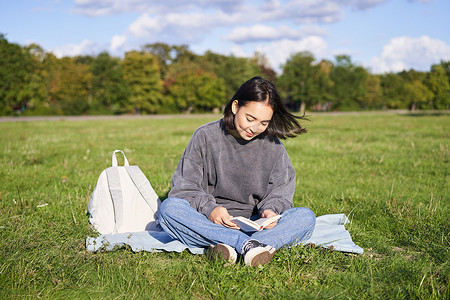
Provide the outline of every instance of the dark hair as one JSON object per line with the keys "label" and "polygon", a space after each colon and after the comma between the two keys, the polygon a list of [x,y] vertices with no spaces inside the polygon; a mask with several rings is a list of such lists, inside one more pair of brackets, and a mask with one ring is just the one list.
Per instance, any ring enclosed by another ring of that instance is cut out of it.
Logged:
{"label": "dark hair", "polygon": [[297,120],[298,119],[305,119],[305,115],[301,116],[295,116],[289,111],[282,101],[273,83],[270,82],[260,77],[253,77],[244,83],[236,92],[224,109],[224,117],[223,121],[226,128],[231,130],[235,129],[234,120],[234,115],[232,112],[232,104],[234,100],[238,100],[238,106],[241,107],[252,101],[267,101],[273,110],[273,116],[266,130],[263,134],[284,139],[288,137],[293,137],[306,132],[306,129],[301,126]]}

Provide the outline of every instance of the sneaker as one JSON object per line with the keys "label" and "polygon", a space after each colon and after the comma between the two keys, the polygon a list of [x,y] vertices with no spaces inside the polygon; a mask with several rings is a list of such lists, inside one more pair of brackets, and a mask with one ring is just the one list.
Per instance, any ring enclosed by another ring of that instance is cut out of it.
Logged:
{"label": "sneaker", "polygon": [[244,263],[252,267],[256,267],[259,265],[263,265],[269,262],[272,258],[275,252],[275,248],[265,244],[261,243],[256,240],[250,240],[244,245],[243,249]]}
{"label": "sneaker", "polygon": [[237,254],[234,248],[228,245],[224,244],[218,244],[216,245],[211,245],[209,246],[206,254],[208,258],[209,258],[213,260],[218,259],[222,259],[228,261],[227,265],[228,264],[233,264],[236,262],[237,258]]}

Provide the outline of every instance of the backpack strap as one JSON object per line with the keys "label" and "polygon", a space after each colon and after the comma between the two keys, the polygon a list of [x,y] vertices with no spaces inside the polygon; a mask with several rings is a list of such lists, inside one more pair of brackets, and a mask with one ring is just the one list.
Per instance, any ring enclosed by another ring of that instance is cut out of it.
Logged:
{"label": "backpack strap", "polygon": [[[159,204],[160,200],[147,178],[138,166],[132,165],[134,166],[128,166],[125,168],[138,190],[154,213],[156,214],[159,208]],[[155,214],[155,218],[157,217]]]}
{"label": "backpack strap", "polygon": [[[115,223],[113,233],[116,233],[122,225],[123,221],[123,200],[118,169],[119,168],[112,167],[105,169],[110,192],[113,203]],[[117,165],[117,160],[116,163]]]}
{"label": "backpack strap", "polygon": [[112,156],[112,165],[113,167],[118,166],[116,154],[116,153],[121,152],[124,158],[124,166],[129,166],[129,163],[123,151],[121,150],[114,150]]}

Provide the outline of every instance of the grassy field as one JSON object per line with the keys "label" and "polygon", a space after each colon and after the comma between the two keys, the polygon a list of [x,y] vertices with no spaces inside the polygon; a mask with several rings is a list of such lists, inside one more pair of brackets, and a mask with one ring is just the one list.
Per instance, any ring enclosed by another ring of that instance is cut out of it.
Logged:
{"label": "grassy field", "polygon": [[194,129],[204,123],[218,118],[213,117],[154,119],[20,122],[0,123],[0,145],[2,153],[0,167],[0,298],[32,297],[53,298],[72,298],[241,299],[367,298],[426,299],[433,298],[448,299],[450,271],[449,239],[450,213],[449,205],[450,115],[401,115],[377,113],[351,115],[313,114],[305,125],[309,133],[284,142],[297,173],[297,186],[294,202],[296,206],[308,206],[317,214],[346,213],[353,222],[347,227],[356,243],[365,249],[364,255],[351,255],[307,246],[278,251],[270,264],[257,268],[249,268],[241,264],[225,267],[219,262],[210,262],[201,256],[189,254],[133,252],[129,249],[93,254],[85,250],[85,237],[96,235],[90,228],[86,213],[90,195],[101,171],[110,165],[111,152],[115,149],[124,149],[130,162],[138,165],[148,177],[159,196],[164,200],[170,187],[170,178]]}

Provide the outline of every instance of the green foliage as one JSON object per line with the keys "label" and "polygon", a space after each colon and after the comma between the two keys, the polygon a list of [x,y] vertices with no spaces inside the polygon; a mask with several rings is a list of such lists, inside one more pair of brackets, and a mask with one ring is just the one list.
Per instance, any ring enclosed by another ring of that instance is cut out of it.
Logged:
{"label": "green foliage", "polygon": [[403,101],[403,95],[406,94],[402,77],[396,75],[392,73],[388,73],[381,76],[381,85],[383,93],[382,95],[384,100],[384,104],[386,108],[397,109],[401,109],[408,108],[408,104]]}
{"label": "green foliage", "polygon": [[77,115],[85,113],[88,109],[91,101],[92,100],[90,94],[92,78],[93,78],[88,66],[83,64],[77,64],[74,58],[65,57],[58,61],[55,73],[55,77],[51,83],[49,94],[50,101],[58,110],[59,114]]}
{"label": "green foliage", "polygon": [[277,75],[270,65],[264,54],[257,52],[250,59],[218,54],[208,51],[202,55],[194,54],[187,45],[170,45],[158,43],[144,45],[141,51],[129,51],[124,58],[112,57],[106,52],[93,56],[83,56],[58,58],[42,49],[39,45],[33,44],[25,47],[9,42],[0,33],[0,115],[105,114],[138,113],[147,114],[218,110],[231,98],[242,83],[255,76],[261,76],[275,83],[290,109],[296,111],[300,108],[315,111],[333,110],[410,109],[450,109],[450,62],[443,61],[438,65],[433,65],[429,72],[405,71],[395,74],[372,75],[364,68],[354,64],[349,56],[344,55],[336,56],[335,62],[324,60],[317,62],[310,52],[295,53],[286,61],[281,74]]}
{"label": "green foliage", "polygon": [[450,83],[449,78],[446,72],[445,66],[442,64],[440,65],[433,65],[430,72],[427,77],[426,83],[433,94],[433,108],[440,109],[450,109]]}
{"label": "green foliage", "polygon": [[279,86],[281,94],[288,104],[293,108],[299,108],[301,103],[303,103],[308,107],[326,102],[330,98],[329,94],[331,86],[331,83],[327,72],[322,69],[325,67],[324,63],[320,64],[314,64],[315,58],[310,52],[301,52],[291,56],[283,67],[283,71],[277,82]]}
{"label": "green foliage", "polygon": [[24,114],[29,115],[35,114],[36,115],[46,115],[55,114],[57,110],[55,106],[51,105],[50,91],[56,75],[57,74],[58,60],[53,54],[45,52],[39,45],[31,44],[26,50],[31,54],[32,58],[31,66],[32,66],[31,78],[28,86],[31,96],[25,107]]}
{"label": "green foliage", "polygon": [[133,111],[145,113],[158,113],[161,108],[163,95],[163,88],[159,73],[159,68],[157,59],[153,54],[144,52],[131,51],[126,53],[123,62],[123,66],[125,75],[125,79],[130,89],[130,98],[125,107],[125,111]]}
{"label": "green foliage", "polygon": [[202,71],[186,71],[186,72],[179,74],[169,88],[169,96],[173,99],[173,103],[183,112],[209,112],[216,108],[217,112],[221,106],[225,104],[224,101],[225,100],[224,83],[222,79],[219,79],[213,74]]}
{"label": "green foliage", "polygon": [[197,56],[189,50],[187,45],[175,46],[177,45],[172,46],[162,43],[156,43],[152,44],[148,44],[143,47],[143,52],[150,53],[154,54],[158,60],[160,72],[160,77],[165,80],[167,79],[169,70],[173,65],[174,63],[182,61],[186,62],[194,60]]}
{"label": "green foliage", "polygon": [[103,111],[116,113],[121,112],[122,108],[126,107],[130,95],[130,91],[126,81],[124,80],[125,72],[123,67],[119,58],[112,57],[106,52],[101,52],[90,64],[90,69],[93,75],[92,86],[92,99],[91,110],[101,112]]}
{"label": "green foliage", "polygon": [[9,43],[1,33],[0,35],[0,115],[9,115],[24,108],[30,96],[30,90],[28,87],[28,82],[30,81],[32,66],[32,59],[28,52],[22,47],[16,44]]}
{"label": "green foliage", "polygon": [[448,299],[450,274],[449,235],[449,191],[450,136],[448,131],[449,115],[413,114],[401,115],[378,113],[344,114],[312,114],[310,122],[304,124],[309,133],[283,142],[297,173],[294,205],[310,207],[316,214],[346,213],[352,222],[347,227],[354,241],[365,249],[364,255],[353,255],[306,246],[279,250],[269,264],[258,268],[249,268],[241,263],[225,267],[222,262],[212,262],[201,256],[188,253],[160,253],[134,252],[128,247],[113,252],[89,253],[85,247],[85,237],[96,235],[89,227],[86,211],[90,196],[101,171],[111,165],[111,152],[115,149],[124,149],[131,164],[137,164],[149,178],[157,194],[163,199],[170,188],[170,178],[194,130],[199,126],[220,117],[132,118],[115,117],[108,120],[75,121],[60,120],[32,122],[0,123],[0,143],[3,154],[0,159],[0,298],[73,298],[200,299],[307,299],[311,298],[368,299]]}
{"label": "green foliage", "polygon": [[251,62],[256,64],[259,67],[260,71],[262,77],[269,81],[274,82],[276,81],[277,75],[275,71],[271,68],[270,63],[268,59],[265,55],[266,54],[256,51],[251,59]]}
{"label": "green foliage", "polygon": [[336,56],[336,64],[331,69],[330,74],[330,78],[333,82],[332,95],[333,93],[333,108],[344,110],[358,110],[363,108],[362,101],[365,95],[365,86],[367,78],[369,74],[364,68],[353,64],[350,57],[345,55]]}
{"label": "green foliage", "polygon": [[380,76],[376,75],[368,74],[368,75],[365,82],[365,93],[362,98],[362,106],[364,106],[364,108],[376,109],[380,109],[382,106],[382,96],[381,81]]}
{"label": "green foliage", "polygon": [[256,61],[245,58],[240,58],[233,56],[228,56],[217,54],[207,51],[203,58],[206,62],[210,64],[212,71],[216,74],[218,78],[222,78],[225,84],[226,103],[228,102],[242,84],[249,79],[255,76],[261,76],[261,70]]}

